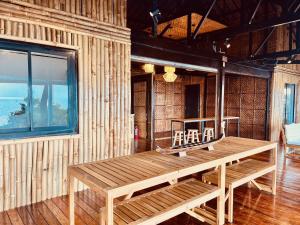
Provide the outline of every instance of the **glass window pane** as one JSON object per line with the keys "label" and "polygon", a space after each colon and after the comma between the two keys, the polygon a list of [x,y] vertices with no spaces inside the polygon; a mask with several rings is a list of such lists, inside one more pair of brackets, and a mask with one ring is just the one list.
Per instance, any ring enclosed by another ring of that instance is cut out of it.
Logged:
{"label": "glass window pane", "polygon": [[28,57],[27,53],[12,51],[4,50],[0,49],[0,131],[4,129],[30,128],[29,118],[28,95]]}
{"label": "glass window pane", "polygon": [[33,127],[37,128],[41,127],[58,126],[68,126],[68,104],[69,100],[68,93],[67,70],[67,57],[59,57],[51,55],[42,54],[38,54],[34,53],[36,54],[32,54],[32,77],[33,105]]}

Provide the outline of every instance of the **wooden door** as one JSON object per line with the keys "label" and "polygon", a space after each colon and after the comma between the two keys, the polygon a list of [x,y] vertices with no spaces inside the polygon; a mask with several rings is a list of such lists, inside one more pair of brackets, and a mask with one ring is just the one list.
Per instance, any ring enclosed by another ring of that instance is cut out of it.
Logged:
{"label": "wooden door", "polygon": [[[200,84],[196,84],[194,85],[186,85],[185,88],[185,118],[199,118],[200,114]],[[192,124],[187,124],[186,127],[188,129],[196,129],[198,128],[198,124],[196,123],[190,123]]]}

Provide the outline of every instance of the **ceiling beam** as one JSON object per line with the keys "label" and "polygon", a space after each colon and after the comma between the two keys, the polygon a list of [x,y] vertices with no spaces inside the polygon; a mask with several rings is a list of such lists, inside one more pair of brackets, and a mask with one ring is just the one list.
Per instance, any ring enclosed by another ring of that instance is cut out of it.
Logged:
{"label": "ceiling beam", "polygon": [[261,4],[263,0],[259,0],[259,1],[256,6],[254,11],[253,12],[251,17],[248,23],[248,24],[252,24],[253,21],[256,15]]}
{"label": "ceiling beam", "polygon": [[261,59],[275,59],[285,57],[289,57],[291,56],[300,54],[300,48],[298,48],[296,49],[284,51],[283,51],[268,53],[261,55],[254,56],[252,59],[256,60]]}
{"label": "ceiling beam", "polygon": [[171,23],[169,23],[169,25],[168,23],[160,33],[158,36],[161,37],[171,28]]}
{"label": "ceiling beam", "polygon": [[300,21],[300,14],[292,14],[294,15],[289,15],[276,18],[258,23],[235,27],[230,27],[219,30],[206,33],[198,36],[200,38],[206,38],[210,40],[214,40],[221,39],[230,38],[239,34],[247,33],[261,30],[269,28],[276,27],[296,22]]}
{"label": "ceiling beam", "polygon": [[209,14],[213,8],[216,2],[216,0],[212,0],[212,2],[210,6],[206,12],[204,16],[203,15],[195,30],[192,36],[192,39],[195,40],[198,34],[198,33],[202,27]]}
{"label": "ceiling beam", "polygon": [[273,33],[275,31],[276,27],[272,27],[271,29],[265,37],[257,48],[254,52],[250,57],[256,56],[258,54],[268,41]]}

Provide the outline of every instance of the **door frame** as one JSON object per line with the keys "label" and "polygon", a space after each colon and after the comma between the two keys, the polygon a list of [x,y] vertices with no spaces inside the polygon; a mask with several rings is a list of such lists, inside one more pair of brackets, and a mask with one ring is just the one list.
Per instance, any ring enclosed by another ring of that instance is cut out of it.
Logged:
{"label": "door frame", "polygon": [[154,104],[153,83],[154,76],[150,73],[151,74],[146,74],[131,76],[131,113],[135,112],[134,111],[134,83],[141,82],[146,82],[146,114],[147,112],[146,121],[146,132],[147,130],[146,140],[151,141],[151,144],[153,139],[154,123]]}

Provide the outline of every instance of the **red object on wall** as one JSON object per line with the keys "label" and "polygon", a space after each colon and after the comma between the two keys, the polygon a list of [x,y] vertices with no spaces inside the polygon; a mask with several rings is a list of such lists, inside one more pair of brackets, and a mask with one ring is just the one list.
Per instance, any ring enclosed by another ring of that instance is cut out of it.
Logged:
{"label": "red object on wall", "polygon": [[137,124],[134,128],[134,139],[137,140],[139,139],[139,130]]}

